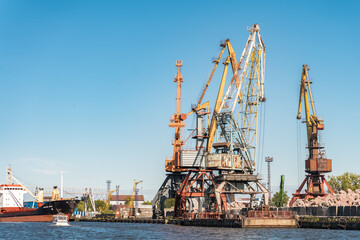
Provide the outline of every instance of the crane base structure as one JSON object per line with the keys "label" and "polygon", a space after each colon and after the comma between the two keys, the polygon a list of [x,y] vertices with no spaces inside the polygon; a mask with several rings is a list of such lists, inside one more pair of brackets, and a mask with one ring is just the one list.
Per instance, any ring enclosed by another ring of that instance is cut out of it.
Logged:
{"label": "crane base structure", "polygon": [[[325,191],[324,184],[326,185],[330,194],[334,194],[334,191],[330,185],[325,178],[325,176],[320,174],[316,175],[317,174],[308,174],[300,186],[296,191],[289,203],[290,208],[296,200],[299,199],[309,200],[320,196],[320,197],[324,197],[328,195]],[[304,194],[301,194],[302,189],[304,188],[305,184],[307,184],[307,189],[306,189]]]}
{"label": "crane base structure", "polygon": [[154,197],[152,201],[153,214],[153,218],[155,219],[164,217],[164,208],[165,208],[164,204],[166,199],[171,198],[175,198],[177,192],[181,185],[184,181],[187,175],[186,174],[178,173],[170,173],[166,175],[166,178],[163,183]]}
{"label": "crane base structure", "polygon": [[[230,173],[225,174],[221,174],[215,177],[214,180],[216,188],[215,189],[215,195],[220,193],[226,195],[230,202],[235,202],[235,194],[241,194],[250,195],[250,207],[254,207],[255,203],[256,195],[259,194],[263,194],[264,205],[268,205],[269,191],[264,187],[260,181],[261,179],[258,175],[248,174]],[[217,197],[217,204],[221,207],[218,209],[224,209],[224,206],[220,205],[223,202],[218,201],[218,195]]]}
{"label": "crane base structure", "polygon": [[200,170],[189,170],[189,172],[182,184],[180,189],[177,191],[175,199],[175,207],[174,209],[175,217],[182,217],[185,213],[194,212],[200,213],[204,211],[209,212],[216,213],[220,215],[228,212],[228,204],[235,201],[235,194],[250,195],[250,203],[249,207],[255,207],[256,194],[263,194],[264,204],[268,206],[268,198],[269,192],[260,182],[261,179],[256,175],[250,174],[228,173],[215,176],[211,170],[198,169]]}
{"label": "crane base structure", "polygon": [[[199,169],[197,170],[189,170],[188,174],[176,194],[175,200],[174,215],[176,217],[181,217],[185,214],[189,212],[203,212],[204,210],[209,211],[212,205],[214,211],[221,212],[220,205],[215,203],[219,201],[224,208],[223,210],[227,212],[227,199],[225,194],[219,192],[214,194],[214,192],[209,190],[216,186],[214,180],[215,177],[212,170]],[[205,210],[204,205],[208,205]]]}

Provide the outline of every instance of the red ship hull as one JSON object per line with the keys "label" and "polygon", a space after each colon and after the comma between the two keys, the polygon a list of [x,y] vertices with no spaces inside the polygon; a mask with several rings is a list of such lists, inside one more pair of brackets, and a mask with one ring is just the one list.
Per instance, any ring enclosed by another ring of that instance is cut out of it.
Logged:
{"label": "red ship hull", "polygon": [[[53,221],[53,215],[36,215],[32,216],[24,216],[8,217],[0,218],[0,222],[49,222]],[[71,216],[71,214],[67,214],[68,218],[69,220]]]}
{"label": "red ship hull", "polygon": [[68,220],[70,217],[80,201],[80,200],[71,199],[69,200],[61,200],[48,202],[43,205],[37,209],[32,210],[28,209],[2,213],[0,215],[0,222],[50,222],[53,220],[53,216],[61,213],[68,216]]}

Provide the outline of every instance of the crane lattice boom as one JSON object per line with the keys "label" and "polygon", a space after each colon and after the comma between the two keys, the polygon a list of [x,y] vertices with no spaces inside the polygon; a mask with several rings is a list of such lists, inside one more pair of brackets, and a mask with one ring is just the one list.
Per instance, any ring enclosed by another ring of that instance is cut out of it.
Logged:
{"label": "crane lattice boom", "polygon": [[[257,131],[258,107],[260,102],[265,101],[264,88],[265,54],[266,50],[260,34],[260,28],[256,23],[250,30],[250,35],[230,82],[224,95],[220,94],[221,100],[217,99],[217,105],[215,107],[213,116],[217,125],[211,124],[209,131],[208,153],[214,147],[216,153],[226,154],[230,154],[230,165],[229,169],[243,171],[252,173],[255,169],[254,166],[256,153]],[[215,127],[219,133],[219,137],[215,140],[212,135]],[[222,91],[221,86],[219,92]]]}

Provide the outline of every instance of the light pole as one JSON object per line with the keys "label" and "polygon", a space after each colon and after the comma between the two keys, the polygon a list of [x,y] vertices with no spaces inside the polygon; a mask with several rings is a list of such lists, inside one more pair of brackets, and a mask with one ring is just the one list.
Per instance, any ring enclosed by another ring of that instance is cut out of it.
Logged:
{"label": "light pole", "polygon": [[265,157],[265,162],[269,163],[268,164],[268,181],[267,186],[268,184],[269,198],[269,204],[271,200],[271,176],[270,163],[273,162],[273,157]]}

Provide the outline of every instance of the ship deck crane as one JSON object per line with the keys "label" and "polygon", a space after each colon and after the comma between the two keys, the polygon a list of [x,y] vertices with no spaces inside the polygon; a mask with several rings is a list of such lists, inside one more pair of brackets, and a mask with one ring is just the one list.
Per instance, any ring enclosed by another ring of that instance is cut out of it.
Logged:
{"label": "ship deck crane", "polygon": [[[35,200],[38,204],[42,204],[43,202],[43,192],[37,196],[36,197],[34,193],[33,193],[23,184],[12,174],[11,168],[8,167],[7,170],[8,177],[9,179],[13,179],[25,189]],[[42,190],[43,189],[39,190],[42,191]]]}
{"label": "ship deck crane", "polygon": [[[322,121],[317,117],[310,85],[312,83],[309,79],[308,72],[309,69],[307,65],[303,65],[300,87],[300,92],[297,119],[301,119],[302,104],[304,101],[305,116],[305,120],[307,132],[307,140],[309,153],[309,157],[305,162],[305,171],[307,174],[304,180],[293,196],[289,204],[291,206],[298,199],[304,199],[306,200],[320,196],[323,197],[327,195],[324,188],[324,182],[327,187],[331,195],[334,191],[325,178],[324,173],[332,172],[332,160],[325,157],[325,152],[323,148],[319,143],[319,131],[324,129],[323,119]],[[301,194],[301,192],[306,183],[307,187],[304,194]]]}

